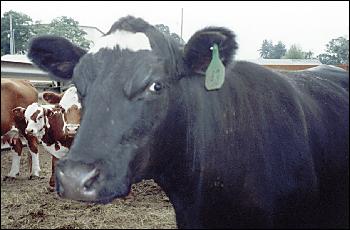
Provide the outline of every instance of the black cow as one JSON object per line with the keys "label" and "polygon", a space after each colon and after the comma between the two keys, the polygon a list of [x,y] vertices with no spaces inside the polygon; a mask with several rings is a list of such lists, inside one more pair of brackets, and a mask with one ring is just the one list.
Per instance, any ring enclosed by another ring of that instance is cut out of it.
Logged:
{"label": "black cow", "polygon": [[[164,189],[175,209],[178,228],[182,228],[305,227],[348,227],[349,209],[349,161],[349,76],[347,72],[333,67],[323,66],[309,70],[293,72],[277,72],[252,63],[232,60],[237,48],[234,35],[230,30],[220,27],[209,27],[196,32],[184,47],[141,19],[127,16],[116,22],[93,50],[86,52],[62,38],[50,37],[38,37],[31,42],[29,56],[37,65],[60,79],[72,79],[77,87],[84,109],[81,125],[70,152],[57,166],[57,191],[60,196],[82,201],[105,203],[128,194],[132,184],[144,179],[152,178]],[[218,44],[220,57],[225,67],[225,81],[220,89],[208,91],[205,87],[205,72],[212,57],[213,44]]]}

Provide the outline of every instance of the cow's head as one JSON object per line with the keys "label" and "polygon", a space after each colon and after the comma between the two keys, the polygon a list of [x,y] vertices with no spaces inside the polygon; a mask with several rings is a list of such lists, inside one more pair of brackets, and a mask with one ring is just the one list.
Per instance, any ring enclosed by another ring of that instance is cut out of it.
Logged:
{"label": "cow's head", "polygon": [[25,134],[32,135],[39,139],[43,138],[49,128],[54,131],[55,138],[63,137],[63,115],[60,108],[56,108],[52,105],[41,105],[37,103],[33,103],[26,108],[17,107],[12,110],[15,117],[19,118],[24,118],[26,123]]}
{"label": "cow's head", "polygon": [[78,129],[80,125],[81,113],[81,104],[79,100],[76,87],[69,87],[63,94],[59,94],[52,92],[43,92],[43,99],[49,103],[56,105],[56,108],[60,109],[64,116],[64,134],[72,137],[76,134]]}
{"label": "cow's head", "polygon": [[19,118],[24,118],[26,122],[26,126],[25,133],[33,135],[39,138],[42,138],[45,133],[44,127],[48,125],[47,119],[44,117],[51,114],[51,110],[47,111],[40,105],[37,103],[32,103],[32,104],[27,107],[28,108],[17,107],[12,110],[12,111],[16,118],[21,119]]}
{"label": "cow's head", "polygon": [[[211,47],[214,43],[218,45],[222,62],[226,66],[231,63],[237,46],[232,32],[222,27],[209,27],[195,33],[184,48],[173,39],[164,35],[155,28],[141,19],[128,16],[115,23],[107,34],[87,53],[63,38],[51,37],[38,37],[32,41],[28,55],[36,65],[48,71],[61,80],[72,79],[78,90],[84,112],[79,131],[68,155],[59,162],[57,170],[57,191],[61,196],[84,201],[109,201],[114,198],[125,195],[130,191],[131,184],[141,179],[148,173],[157,171],[161,167],[165,167],[172,157],[170,152],[165,152],[163,146],[172,142],[181,142],[186,135],[184,128],[186,124],[186,116],[181,113],[185,102],[181,92],[194,90],[199,88],[204,91],[204,73],[212,57]],[[188,85],[191,80],[194,85]]]}

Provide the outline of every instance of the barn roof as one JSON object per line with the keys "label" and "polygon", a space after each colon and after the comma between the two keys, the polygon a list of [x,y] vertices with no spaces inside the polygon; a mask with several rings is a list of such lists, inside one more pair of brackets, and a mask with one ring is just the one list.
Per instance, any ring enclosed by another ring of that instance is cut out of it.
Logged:
{"label": "barn roof", "polygon": [[30,60],[26,55],[17,55],[19,54],[12,55],[9,54],[1,56],[1,61],[14,62],[18,63],[33,64]]}
{"label": "barn roof", "polygon": [[247,61],[262,65],[321,65],[322,63],[317,59],[265,59],[261,58],[259,59],[250,59],[245,61]]}

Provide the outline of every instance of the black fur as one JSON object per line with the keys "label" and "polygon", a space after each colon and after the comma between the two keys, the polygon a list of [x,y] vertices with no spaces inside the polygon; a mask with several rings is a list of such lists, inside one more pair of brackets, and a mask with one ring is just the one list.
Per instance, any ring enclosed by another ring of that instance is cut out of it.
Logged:
{"label": "black fur", "polygon": [[210,48],[216,43],[219,49],[220,58],[225,66],[229,65],[233,61],[234,55],[238,47],[238,46],[235,40],[235,36],[233,32],[225,28],[221,27],[210,27],[200,30],[193,35],[188,42],[185,47],[184,53],[184,57],[186,65],[194,72],[204,73],[206,69],[211,61],[212,55]]}

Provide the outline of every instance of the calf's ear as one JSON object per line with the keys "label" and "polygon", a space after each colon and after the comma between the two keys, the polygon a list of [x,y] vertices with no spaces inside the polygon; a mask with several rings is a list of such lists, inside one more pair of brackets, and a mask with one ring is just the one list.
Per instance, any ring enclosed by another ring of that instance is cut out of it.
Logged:
{"label": "calf's ear", "polygon": [[17,107],[13,109],[12,108],[12,113],[13,113],[15,118],[21,120],[25,118],[24,115],[24,114],[26,110],[25,108],[21,107]]}
{"label": "calf's ear", "polygon": [[58,104],[62,98],[62,96],[63,95],[52,92],[43,92],[43,95],[42,96],[45,101],[51,104]]}
{"label": "calf's ear", "polygon": [[192,73],[205,73],[206,70],[212,58],[212,48],[214,44],[218,44],[219,53],[222,63],[226,66],[233,62],[233,57],[238,47],[235,40],[235,36],[233,32],[225,28],[221,27],[208,27],[203,29],[196,32],[189,40],[184,49],[184,60],[186,65]]}
{"label": "calf's ear", "polygon": [[32,39],[29,45],[28,57],[32,60],[33,63],[43,70],[48,72],[52,74],[51,77],[59,81],[72,79],[73,71],[80,58],[86,53],[86,51],[74,45],[66,39],[61,37],[47,36],[40,36]]}

